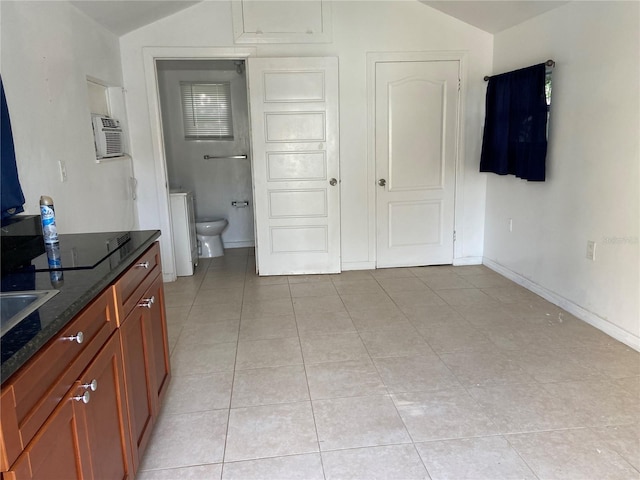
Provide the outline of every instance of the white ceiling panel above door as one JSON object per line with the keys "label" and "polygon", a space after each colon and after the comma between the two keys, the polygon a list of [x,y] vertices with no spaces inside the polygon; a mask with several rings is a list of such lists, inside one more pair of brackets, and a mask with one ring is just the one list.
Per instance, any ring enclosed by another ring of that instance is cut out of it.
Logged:
{"label": "white ceiling panel above door", "polygon": [[231,2],[235,43],[247,44],[272,43],[330,43],[332,39],[331,18],[331,0],[284,1],[276,0],[271,1],[251,0],[235,0]]}

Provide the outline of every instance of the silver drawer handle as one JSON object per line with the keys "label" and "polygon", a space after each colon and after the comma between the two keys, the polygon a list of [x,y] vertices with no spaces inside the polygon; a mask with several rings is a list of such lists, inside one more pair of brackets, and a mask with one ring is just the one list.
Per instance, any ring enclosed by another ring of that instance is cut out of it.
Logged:
{"label": "silver drawer handle", "polygon": [[91,396],[89,391],[85,391],[82,395],[71,397],[72,399],[76,401],[85,403],[85,404],[89,403]]}
{"label": "silver drawer handle", "polygon": [[81,331],[76,334],[77,335],[65,337],[61,337],[61,340],[68,341],[75,341],[79,344],[82,344],[84,339],[84,335],[82,331]]}
{"label": "silver drawer handle", "polygon": [[148,269],[150,264],[149,263],[148,261],[144,261],[146,262],[142,262],[135,265],[138,268],[143,268]]}
{"label": "silver drawer handle", "polygon": [[142,299],[141,303],[138,304],[139,307],[147,308],[151,309],[152,304],[155,302],[155,297],[153,296],[151,297],[146,299]]}
{"label": "silver drawer handle", "polygon": [[98,384],[97,379],[93,379],[90,383],[81,385],[81,387],[85,389],[86,390],[96,391],[98,387]]}

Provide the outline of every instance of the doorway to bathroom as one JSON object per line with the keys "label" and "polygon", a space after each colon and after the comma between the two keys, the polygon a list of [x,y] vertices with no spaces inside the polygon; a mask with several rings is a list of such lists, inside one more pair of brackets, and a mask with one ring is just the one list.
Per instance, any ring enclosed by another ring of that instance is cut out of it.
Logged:
{"label": "doorway to bathroom", "polygon": [[[256,261],[256,274],[265,275],[333,273],[340,270],[340,197],[337,74],[337,58],[313,57],[256,58],[256,47],[148,47],[143,52],[151,130],[157,201],[158,225],[163,233],[160,239],[165,282],[176,279],[176,252],[174,248],[170,206],[171,186],[189,188],[177,183],[169,160],[170,146],[165,141],[163,124],[167,115],[161,111],[160,62],[218,62],[226,60],[244,61],[248,91],[247,108],[250,113],[250,124],[247,178],[251,178],[251,203]],[[214,156],[201,150],[202,160],[221,160],[203,157]],[[255,132],[263,132],[263,139]]]}
{"label": "doorway to bathroom", "polygon": [[[167,182],[170,192],[192,192],[196,220],[225,219],[228,223],[221,236],[225,249],[255,246],[254,223],[246,69],[244,59],[158,59],[156,63],[158,93],[166,167]],[[206,256],[212,249],[206,248],[199,247],[199,256]],[[174,239],[179,238],[175,229],[186,228],[173,222]],[[174,244],[174,253],[179,247]]]}

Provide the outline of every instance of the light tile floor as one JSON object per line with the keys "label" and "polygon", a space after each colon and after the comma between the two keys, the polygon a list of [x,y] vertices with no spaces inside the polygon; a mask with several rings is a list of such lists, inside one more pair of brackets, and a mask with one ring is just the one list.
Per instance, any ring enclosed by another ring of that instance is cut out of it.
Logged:
{"label": "light tile floor", "polygon": [[386,269],[318,276],[256,277],[251,249],[235,249],[220,258],[202,261],[196,275],[165,285],[173,380],[138,476],[139,480],[164,479],[363,479],[640,479],[640,354],[483,266]]}

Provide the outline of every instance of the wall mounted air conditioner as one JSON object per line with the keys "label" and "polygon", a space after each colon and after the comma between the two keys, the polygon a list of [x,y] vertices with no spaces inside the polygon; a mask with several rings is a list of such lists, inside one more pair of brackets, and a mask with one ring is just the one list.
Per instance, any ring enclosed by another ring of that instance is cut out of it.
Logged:
{"label": "wall mounted air conditioner", "polygon": [[123,132],[119,121],[110,117],[102,115],[92,115],[92,122],[97,159],[117,157],[125,155],[124,148],[124,143]]}

